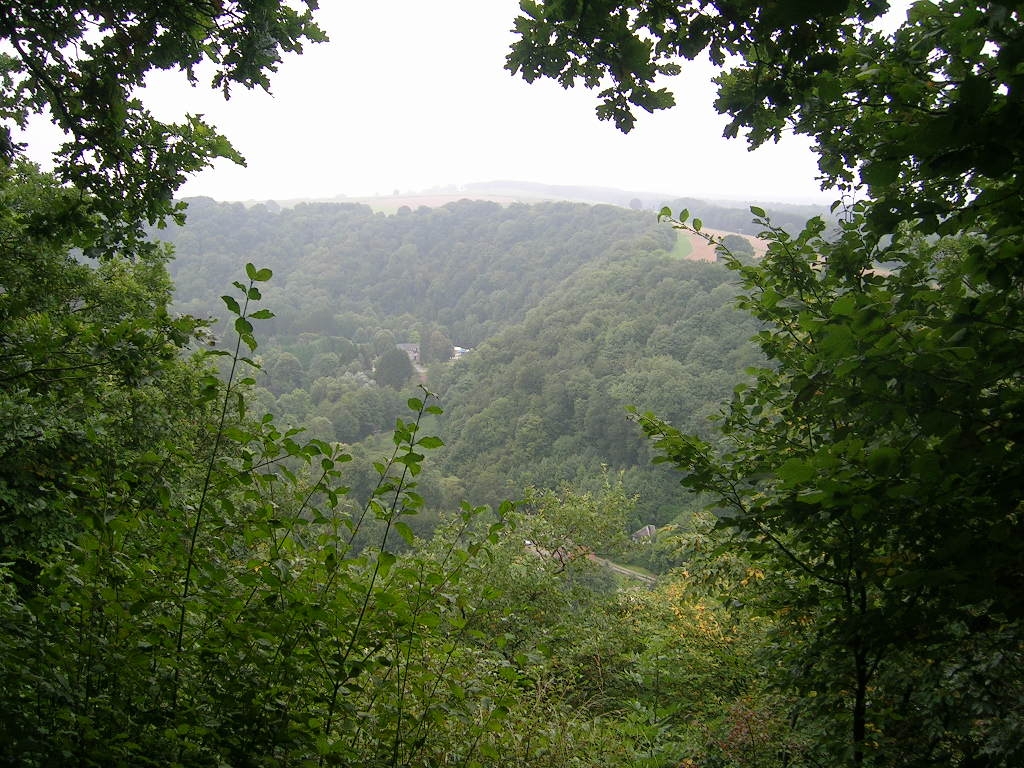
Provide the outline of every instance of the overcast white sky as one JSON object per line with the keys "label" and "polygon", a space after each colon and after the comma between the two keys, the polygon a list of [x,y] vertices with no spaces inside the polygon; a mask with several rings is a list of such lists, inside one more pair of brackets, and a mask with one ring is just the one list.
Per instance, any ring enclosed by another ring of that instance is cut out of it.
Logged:
{"label": "overcast white sky", "polygon": [[388,0],[384,1],[322,0],[318,19],[332,41],[308,47],[302,56],[288,57],[272,80],[273,93],[238,91],[227,103],[216,93],[182,87],[177,76],[154,76],[144,98],[160,118],[179,118],[185,112],[202,113],[231,139],[248,161],[246,169],[224,162],[188,181],[180,195],[207,195],[220,200],[278,199],[366,195],[418,191],[433,187],[505,179],[555,184],[609,186],[633,191],[760,201],[830,202],[833,197],[818,190],[815,161],[802,137],[789,136],[779,144],[748,153],[744,141],[722,139],[725,119],[714,112],[710,65],[686,64],[683,75],[668,81],[680,104],[672,110],[640,115],[637,127],[627,136],[595,117],[596,94],[581,88],[567,92],[550,80],[529,85],[503,68],[519,0]]}

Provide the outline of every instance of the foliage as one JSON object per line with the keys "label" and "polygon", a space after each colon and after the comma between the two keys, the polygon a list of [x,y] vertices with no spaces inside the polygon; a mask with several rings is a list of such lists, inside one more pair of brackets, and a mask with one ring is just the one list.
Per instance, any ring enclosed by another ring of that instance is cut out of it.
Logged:
{"label": "foliage", "polygon": [[435,326],[429,329],[421,338],[420,347],[421,360],[424,364],[443,363],[451,359],[454,351],[451,339]]}
{"label": "foliage", "polygon": [[[751,219],[747,205],[726,206],[692,198],[678,198],[663,203],[672,210],[699,210],[702,222],[706,227],[723,231],[742,235],[757,236],[761,230]],[[793,235],[799,234],[808,219],[821,216],[831,221],[832,215],[826,206],[787,204],[766,201],[763,206],[770,216],[773,223]],[[759,202],[752,200],[748,203]]]}
{"label": "foliage", "polygon": [[[15,160],[9,132],[0,153],[0,418],[0,761],[6,764],[273,765],[1019,765],[1022,697],[1021,352],[1017,8],[917,2],[903,28],[889,38],[867,28],[884,3],[805,4],[526,2],[512,68],[592,84],[611,73],[603,114],[629,128],[632,108],[668,105],[652,78],[674,68],[666,56],[739,53],[744,61],[720,79],[720,104],[757,145],[790,125],[815,137],[827,179],[868,184],[878,201],[849,208],[833,236],[821,219],[792,234],[752,208],[770,248],[760,265],[726,257],[743,282],[748,321],[725,309],[723,268],[672,261],[673,231],[652,231],[636,212],[574,206],[508,207],[469,203],[384,218],[357,206],[230,211],[239,225],[208,248],[276,248],[267,231],[308,232],[320,244],[309,267],[284,248],[268,268],[249,263],[231,295],[191,297],[227,309],[220,341],[196,319],[171,315],[165,251],[139,240],[140,225],[179,211],[169,198],[185,172],[233,151],[198,118],[181,129],[157,124],[129,94],[149,70],[216,64],[218,84],[262,85],[281,54],[318,35],[307,14],[272,2],[84,8],[20,3],[0,12],[6,42],[0,110],[10,124],[48,106],[70,136],[54,178]],[[624,468],[647,452],[615,412],[628,401],[672,418],[636,417],[687,486],[714,500],[715,518],[677,514],[695,501],[656,500],[677,522],[656,543],[669,576],[627,589],[606,565],[652,476],[626,472],[599,488],[556,484],[570,454],[574,479],[591,479],[603,449]],[[436,364],[472,333],[473,354],[437,373],[463,411],[447,422],[426,389],[412,399],[373,385],[367,371],[400,340],[418,340]],[[722,415],[720,435],[688,435],[711,393],[742,363],[759,364]],[[528,472],[547,482],[497,512],[455,501],[470,484],[516,491]],[[278,283],[304,295],[307,305],[257,310],[279,265]],[[445,461],[467,478],[426,469],[441,424],[454,433]],[[204,285],[229,285],[237,268],[200,250]],[[266,399],[297,423],[321,408],[311,440],[255,406]],[[396,397],[414,414],[353,449],[324,437],[364,437],[392,421]],[[755,331],[767,364],[727,340]],[[257,324],[279,340],[257,354]],[[491,256],[497,271],[468,268]],[[684,212],[677,226],[702,231]]]}
{"label": "foliage", "polygon": [[[714,63],[732,68],[720,75],[717,108],[733,118],[725,132],[757,146],[789,129],[812,137],[825,183],[870,194],[870,200],[849,207],[839,233],[826,239],[819,219],[795,236],[770,226],[762,209],[752,208],[771,245],[760,267],[732,262],[747,286],[740,304],[766,325],[757,338],[772,363],[736,394],[721,427],[731,445],[719,448],[646,415],[640,419],[668,461],[685,471],[684,485],[713,494],[726,527],[777,574],[766,593],[778,601],[778,660],[785,663],[820,727],[820,760],[870,764],[1012,765],[1019,762],[1020,724],[1014,712],[1021,692],[1021,468],[1015,457],[1020,428],[1021,290],[1020,160],[1020,9],[1014,4],[921,1],[910,6],[904,22],[891,34],[873,26],[887,3],[753,4],[749,3],[524,3],[509,67],[531,80],[542,75],[594,87],[610,76],[599,114],[631,129],[634,105],[652,109],[672,105],[666,92],[652,90],[655,76],[676,70],[674,59],[708,51]],[[676,224],[700,232],[703,223],[683,212]]]}
{"label": "foliage", "polygon": [[[405,216],[374,215],[365,205],[299,205],[287,210],[192,200],[188,225],[173,232],[178,306],[196,313],[213,313],[219,301],[210,286],[226,280],[231,261],[259,252],[275,270],[275,284],[266,290],[276,316],[267,322],[254,398],[288,424],[318,424],[317,436],[346,443],[373,442],[403,411],[404,399],[395,389],[373,385],[372,362],[396,342],[418,341],[430,387],[443,395],[448,409],[443,425],[449,445],[440,462],[424,471],[431,520],[446,486],[457,485],[473,500],[495,504],[528,486],[554,490],[563,482],[597,491],[599,466],[626,471],[625,483],[641,496],[629,526],[668,522],[687,504],[674,493],[671,474],[648,467],[649,452],[639,432],[625,417],[626,404],[658,410],[686,428],[703,429],[716,401],[727,395],[743,367],[758,360],[747,338],[756,329],[731,308],[731,275],[724,268],[668,258],[677,234],[643,213],[562,203],[527,206],[466,201]],[[448,357],[449,338],[472,350],[451,365],[438,365],[437,356]]]}
{"label": "foliage", "polygon": [[111,259],[96,267],[75,259],[69,249],[89,247],[88,235],[62,217],[78,196],[22,161],[13,166],[0,166],[0,185],[5,203],[0,211],[0,407],[4,425],[0,448],[0,562],[13,562],[20,589],[32,591],[36,570],[53,553],[72,543],[90,521],[100,520],[128,498],[135,504],[151,503],[168,471],[160,455],[162,442],[177,432],[183,448],[198,437],[203,407],[190,414],[183,406],[197,395],[196,367],[180,358],[182,350],[203,325],[188,317],[174,317],[168,311],[172,288],[165,272],[166,252],[151,250],[134,259]]}
{"label": "foliage", "polygon": [[734,258],[743,260],[749,263],[754,259],[755,253],[753,246],[748,239],[740,235],[732,234],[723,236],[721,242],[722,248],[721,255],[730,255]]}
{"label": "foliage", "polygon": [[698,516],[678,539],[687,550],[687,566],[649,586],[635,581],[611,591],[596,578],[599,564],[589,557],[562,561],[535,543],[563,529],[551,524],[569,512],[620,503],[621,486],[612,485],[589,498],[566,488],[558,495],[559,507],[553,506],[554,495],[546,495],[540,507],[516,509],[489,560],[475,562],[485,579],[480,583],[495,591],[482,615],[485,633],[497,638],[507,657],[524,666],[527,689],[510,711],[501,743],[503,758],[517,765],[636,765],[772,765],[776,754],[787,753],[794,765],[802,753],[804,736],[789,725],[789,702],[767,691],[764,660],[759,651],[769,623],[741,601],[751,596],[763,573],[736,555],[718,551],[712,520]]}
{"label": "foliage", "polygon": [[[310,364],[295,348],[311,348],[308,333],[361,345],[371,344],[379,330],[387,330],[394,337],[372,351],[371,360],[395,343],[419,341],[426,365],[450,356],[443,339],[433,339],[434,330],[461,347],[472,348],[518,320],[580,268],[601,260],[627,260],[637,253],[672,252],[677,234],[661,226],[648,214],[601,206],[560,203],[503,206],[490,202],[465,200],[405,216],[376,215],[368,206],[352,204],[301,204],[282,210],[193,199],[186,226],[160,233],[175,246],[176,258],[171,267],[180,308],[197,315],[216,314],[221,310],[215,286],[229,284],[238,263],[253,257],[274,270],[275,282],[267,295],[277,315],[266,327],[267,347],[280,345]],[[346,365],[357,358],[347,352]]]}
{"label": "foliage", "polygon": [[[614,596],[615,578],[585,557],[560,566],[523,549],[522,536],[571,549],[574,541],[604,554],[620,538],[630,502],[620,485],[597,493],[536,491],[515,515],[507,508],[484,524],[485,510],[452,503],[461,490],[445,487],[425,467],[425,453],[443,446],[421,426],[442,416],[427,395],[409,400],[415,418],[398,420],[389,453],[362,466],[341,446],[310,439],[254,408],[258,325],[274,323],[272,312],[258,308],[272,271],[247,264],[246,279],[221,299],[235,344],[216,343],[202,322],[170,315],[165,258],[144,249],[134,260],[110,255],[96,266],[71,257],[68,249],[84,242],[82,232],[30,227],[72,192],[29,166],[17,166],[6,179],[4,318],[4,500],[0,636],[5,652],[0,663],[0,762],[22,765],[77,764],[201,765],[634,764],[672,753],[674,741],[643,706],[618,709],[619,696],[640,694],[643,680],[620,672],[623,654],[644,644],[641,622],[611,636],[606,628],[627,614]],[[451,509],[433,539],[417,518],[431,496]],[[296,360],[265,355],[276,376],[297,372]],[[200,357],[187,357],[188,342],[203,342]]]}
{"label": "foliage", "polygon": [[212,348],[208,354],[227,363],[224,381],[173,357],[193,384],[165,433],[147,433],[149,474],[117,473],[115,486],[98,477],[81,479],[65,510],[79,521],[63,547],[37,553],[39,569],[30,595],[6,577],[0,606],[5,654],[0,664],[5,718],[0,735],[3,762],[43,766],[57,759],[81,764],[362,765],[472,764],[491,765],[657,764],[682,749],[657,704],[645,700],[648,679],[666,680],[666,671],[655,662],[636,673],[631,658],[644,652],[653,625],[628,597],[615,595],[614,580],[587,556],[559,562],[523,545],[523,536],[553,552],[584,547],[602,553],[621,545],[622,523],[631,502],[619,484],[607,483],[602,493],[535,492],[514,512],[506,506],[497,518],[463,504],[428,542],[415,536],[425,453],[442,447],[439,439],[420,431],[425,416],[440,416],[428,395],[408,401],[415,418],[397,422],[390,455],[375,462],[375,481],[360,504],[348,486],[353,460],[343,449],[278,427],[273,416],[251,414],[247,400],[258,322],[271,323],[270,311],[255,308],[271,271],[250,266],[232,294],[222,297],[237,337],[233,352]]}
{"label": "foliage", "polygon": [[673,106],[674,98],[655,78],[682,71],[677,62],[706,52],[718,67],[731,67],[718,77],[717,109],[732,118],[724,133],[734,138],[742,132],[754,148],[790,129],[813,138],[825,185],[867,186],[876,202],[867,217],[876,230],[890,233],[899,221],[916,219],[921,231],[953,233],[981,215],[992,217],[1002,225],[1016,226],[1021,164],[1019,69],[1023,53],[1018,3],[921,0],[910,5],[905,22],[891,35],[872,25],[888,8],[890,3],[862,0],[824,3],[751,3],[744,0],[716,0],[712,2],[525,2],[515,27],[519,36],[508,58],[508,68],[529,80],[551,76],[567,87],[580,81],[589,88],[603,87],[598,115],[627,131],[635,124],[634,107],[649,111]]}
{"label": "foliage", "polygon": [[374,377],[378,384],[395,389],[400,389],[409,382],[415,372],[411,361],[406,352],[396,347],[392,347],[378,358],[375,363]]}
{"label": "foliage", "polygon": [[765,580],[770,577],[762,567],[733,548],[725,547],[722,533],[716,530],[716,517],[699,511],[673,532],[665,531],[683,564],[661,581],[647,603],[651,623],[648,643],[640,658],[641,665],[663,707],[671,713],[673,725],[684,754],[681,765],[765,766],[804,765],[815,736],[792,716],[796,700],[771,689],[774,661],[766,650],[776,621],[765,613],[761,601]]}
{"label": "foliage", "polygon": [[[258,347],[256,328],[284,322],[261,307],[273,269],[246,263],[244,281],[228,271],[208,283],[235,287],[215,300],[227,321],[216,339],[205,322],[170,312],[169,251],[142,240],[140,224],[181,212],[170,196],[187,172],[234,151],[197,117],[181,128],[158,124],[131,94],[150,69],[182,67],[191,78],[208,61],[225,93],[232,82],[264,86],[280,54],[317,35],[306,14],[273,2],[75,7],[19,3],[0,12],[6,42],[3,117],[17,124],[47,106],[70,138],[58,157],[57,178],[16,160],[9,140],[0,167],[0,342],[0,645],[0,763],[23,765],[529,765],[656,764],[675,752],[674,742],[644,704],[617,707],[618,696],[643,693],[643,679],[617,672],[624,649],[643,647],[640,621],[611,637],[604,630],[627,611],[610,595],[616,581],[585,556],[559,567],[521,544],[523,534],[552,548],[604,550],[619,537],[631,503],[619,485],[596,495],[569,489],[531,494],[520,513],[451,503],[461,490],[458,480],[425,472],[426,453],[444,446],[428,429],[443,415],[428,391],[405,402],[413,417],[393,419],[394,433],[353,450],[284,425],[257,405],[269,396],[299,422],[315,403],[342,412],[372,410],[354,430],[379,430],[396,394],[384,397],[366,374],[374,358],[394,347],[395,333],[350,312],[339,319],[315,305],[309,312],[336,333],[277,350]],[[595,219],[576,256],[618,226],[606,212],[553,207],[552,222]],[[399,320],[441,361],[452,342],[437,318]],[[431,494],[450,509],[436,535],[424,541],[416,518]],[[505,302],[525,312],[539,281]],[[516,211],[502,236],[513,242],[523,217]],[[647,234],[652,249],[671,250],[671,237]],[[501,603],[523,611],[513,633]],[[338,433],[338,424],[322,415],[313,429]],[[543,639],[571,640],[565,655]],[[370,447],[387,451],[354,468]],[[537,602],[525,602],[519,586],[533,587]],[[625,231],[651,228],[634,216]],[[561,254],[543,253],[555,271]]]}
{"label": "foliage", "polygon": [[882,12],[886,5],[862,0],[811,6],[802,4],[757,4],[733,0],[709,2],[580,2],[556,0],[547,2],[523,2],[515,28],[519,37],[507,59],[507,68],[531,82],[540,77],[551,77],[567,88],[579,81],[589,88],[602,87],[598,117],[613,120],[620,130],[629,131],[635,125],[634,107],[651,111],[672,107],[676,102],[666,87],[657,87],[656,77],[680,73],[679,59],[693,59],[706,50],[715,64],[722,66],[729,56],[740,56],[756,68],[758,93],[792,105],[791,83],[771,76],[783,60],[787,71],[814,73],[830,63],[850,31],[845,23],[849,14],[870,21]]}
{"label": "foliage", "polygon": [[[729,443],[722,451],[649,415],[640,419],[662,456],[686,472],[682,484],[713,495],[722,520],[753,555],[769,561],[782,634],[800,639],[788,654],[798,689],[816,695],[813,712],[827,721],[837,718],[821,747],[863,764],[1016,763],[1021,733],[1011,713],[1021,689],[1019,650],[1024,579],[1019,531],[1022,468],[1014,457],[1024,399],[1015,373],[1022,350],[1020,293],[986,282],[980,256],[1001,246],[998,240],[966,237],[928,240],[906,231],[885,250],[891,269],[866,271],[852,279],[842,266],[874,252],[862,212],[853,212],[835,243],[820,239],[824,223],[812,221],[799,237],[791,238],[762,218],[769,253],[758,267],[731,261],[748,289],[740,303],[765,324],[757,339],[774,366],[758,370],[752,385],[740,387],[720,426]],[[999,661],[975,655],[994,642],[1004,649]],[[967,658],[971,681],[961,676]],[[935,671],[908,676],[908,669]]]}
{"label": "foliage", "polygon": [[234,86],[269,88],[268,74],[275,71],[283,53],[301,50],[303,40],[319,41],[326,38],[311,20],[316,0],[307,0],[302,12],[278,0],[178,3],[139,0],[127,3],[14,1],[0,10],[0,35],[7,45],[0,59],[0,156],[8,162],[23,147],[13,144],[11,127],[24,128],[30,115],[47,114],[68,137],[54,157],[58,177],[91,198],[79,202],[91,211],[98,234],[105,234],[104,252],[118,231],[138,239],[137,221],[153,223],[171,215],[180,219],[184,206],[171,198],[188,173],[204,168],[219,156],[244,162],[227,141],[199,116],[188,115],[181,124],[160,122],[146,108],[139,93],[150,71],[181,70],[195,86],[201,73],[211,73],[211,85],[228,96]]}
{"label": "foliage", "polygon": [[759,362],[755,349],[746,341],[757,328],[730,306],[735,289],[724,267],[650,255],[622,264],[601,264],[583,270],[526,316],[526,321],[503,332],[437,376],[433,383],[451,406],[446,426],[449,448],[444,457],[446,470],[465,479],[467,489],[475,498],[492,501],[497,494],[516,495],[521,487],[555,488],[562,481],[581,487],[595,480],[595,468],[603,464],[615,471],[624,471],[626,488],[640,497],[628,523],[631,531],[650,523],[661,525],[678,516],[688,500],[679,499],[670,474],[649,467],[650,449],[625,413],[628,405],[659,412],[679,427],[706,432],[717,401],[728,395],[744,367]]}
{"label": "foliage", "polygon": [[[459,680],[450,639],[466,629],[464,603],[454,595],[464,564],[500,529],[500,524],[467,541],[461,535],[400,559],[393,553],[393,539],[414,540],[405,518],[423,505],[415,486],[426,451],[440,447],[441,440],[418,431],[424,414],[440,412],[426,397],[409,399],[416,418],[397,422],[391,455],[376,463],[377,482],[363,505],[351,506],[339,474],[351,456],[321,441],[297,442],[297,432],[278,430],[272,417],[249,418],[243,391],[252,383],[235,372],[253,364],[246,354],[256,348],[254,322],[269,319],[269,310],[251,309],[271,271],[250,266],[237,294],[224,296],[238,340],[235,352],[214,351],[232,364],[226,381],[192,369],[194,389],[166,433],[149,433],[146,454],[129,464],[128,446],[106,445],[121,463],[105,474],[77,472],[72,492],[44,498],[73,520],[50,534],[64,536],[48,551],[37,544],[30,550],[36,570],[31,584],[5,566],[1,606],[4,643],[2,761],[22,765],[50,765],[55,758],[85,765],[130,764],[411,764],[422,753],[444,749],[429,726],[441,715],[474,730],[492,722],[493,706],[462,695],[456,705],[442,692]],[[41,500],[5,506],[4,534],[35,522]],[[357,552],[351,544],[367,520],[378,521],[379,540]],[[210,422],[200,422],[201,441],[181,428],[216,402]],[[481,511],[466,506],[459,515],[463,531]],[[5,559],[30,545],[5,540]],[[469,759],[472,743],[456,747],[460,759]],[[14,329],[27,319],[8,311]],[[109,420],[119,402],[103,402]],[[72,379],[66,390],[81,389],[84,381]]]}

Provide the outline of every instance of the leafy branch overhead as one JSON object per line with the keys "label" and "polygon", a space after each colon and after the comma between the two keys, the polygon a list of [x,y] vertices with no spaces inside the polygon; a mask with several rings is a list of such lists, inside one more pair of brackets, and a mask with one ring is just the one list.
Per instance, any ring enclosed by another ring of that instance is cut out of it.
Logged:
{"label": "leafy branch overhead", "polygon": [[198,115],[186,115],[181,123],[168,123],[155,118],[144,102],[147,73],[157,70],[179,70],[196,86],[203,76],[227,98],[235,87],[270,89],[270,78],[287,52],[301,52],[305,41],[318,42],[327,39],[311,18],[317,0],[305,0],[303,10],[275,0],[213,0],[189,3],[142,0],[124,3],[13,0],[0,7],[0,35],[7,45],[0,57],[0,154],[9,162],[22,147],[14,146],[11,129],[25,126],[31,115],[47,115],[67,136],[54,157],[58,176],[84,193],[95,195],[94,208],[109,229],[137,220],[156,223],[172,215],[180,219],[182,207],[171,199],[188,174],[206,167],[217,157],[245,163],[229,141]]}
{"label": "leafy branch overhead", "polygon": [[876,201],[869,219],[877,230],[889,233],[899,220],[918,219],[924,232],[952,232],[984,213],[1014,224],[1022,188],[1020,169],[1024,148],[1019,129],[1023,109],[1019,72],[1024,59],[1019,3],[920,0],[910,5],[905,21],[892,35],[879,30],[877,22],[891,5],[883,0],[832,0],[816,3],[756,3],[745,0],[666,2],[595,0],[560,0],[542,3],[526,1],[515,23],[516,37],[506,67],[531,82],[543,76],[569,87],[579,84],[599,90],[598,116],[629,132],[635,125],[637,107],[650,112],[676,104],[664,76],[686,71],[686,62],[706,53],[721,70],[716,108],[730,118],[725,136],[745,136],[752,148],[777,139],[790,130],[814,140],[824,187],[866,188]]}

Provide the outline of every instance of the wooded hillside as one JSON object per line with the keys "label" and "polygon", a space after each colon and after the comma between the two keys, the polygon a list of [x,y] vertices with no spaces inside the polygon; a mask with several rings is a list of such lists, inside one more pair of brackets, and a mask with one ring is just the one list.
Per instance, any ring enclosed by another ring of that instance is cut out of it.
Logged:
{"label": "wooded hillside", "polygon": [[[262,325],[266,336],[259,350],[265,369],[256,378],[260,403],[325,439],[356,443],[390,427],[405,399],[392,388],[373,386],[376,362],[397,343],[417,343],[426,369],[419,379],[440,396],[448,414],[439,424],[449,445],[441,453],[445,487],[460,489],[479,503],[519,497],[528,486],[553,489],[566,482],[593,488],[606,468],[623,474],[626,488],[640,497],[628,525],[665,524],[693,503],[678,494],[674,473],[650,467],[652,454],[638,427],[627,418],[627,406],[656,411],[685,428],[707,432],[708,420],[758,357],[749,341],[756,327],[732,306],[737,283],[723,266],[676,257],[676,232],[649,212],[567,203],[510,206],[468,201],[385,216],[365,206],[318,204],[285,209],[222,204],[193,200],[187,227],[173,232],[177,306],[198,314],[221,311],[216,280],[227,280],[234,263],[253,252],[274,269],[274,280],[262,293],[276,315]],[[469,350],[460,361],[447,362],[455,345]],[[406,373],[404,392],[415,386]]]}

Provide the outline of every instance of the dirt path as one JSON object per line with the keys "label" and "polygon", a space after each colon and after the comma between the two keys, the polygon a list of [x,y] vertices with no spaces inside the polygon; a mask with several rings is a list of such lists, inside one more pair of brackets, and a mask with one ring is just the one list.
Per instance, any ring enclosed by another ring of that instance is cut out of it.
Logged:
{"label": "dirt path", "polygon": [[643,582],[649,585],[653,585],[656,581],[655,577],[640,573],[632,570],[606,559],[599,558],[592,555],[589,559],[602,566],[608,568],[614,572],[626,577]]}

